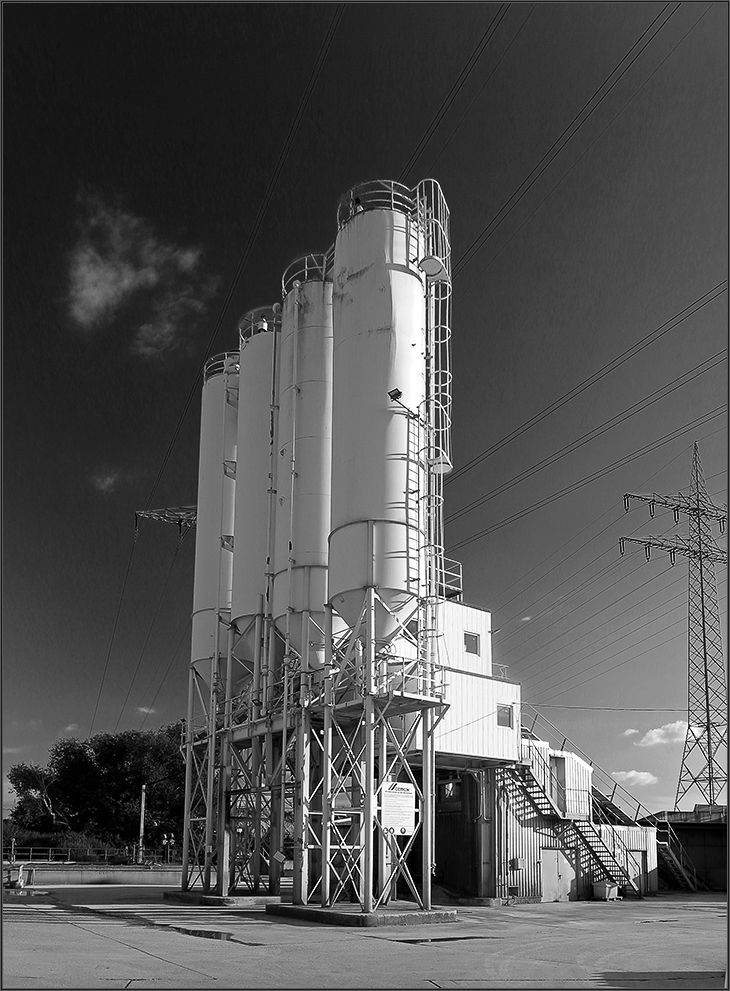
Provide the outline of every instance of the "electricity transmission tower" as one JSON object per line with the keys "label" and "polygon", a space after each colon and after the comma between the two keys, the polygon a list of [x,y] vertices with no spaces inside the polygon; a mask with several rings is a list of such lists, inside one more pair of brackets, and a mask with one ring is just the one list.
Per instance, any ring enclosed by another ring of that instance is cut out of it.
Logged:
{"label": "electricity transmission tower", "polygon": [[710,529],[715,522],[724,534],[727,508],[716,506],[708,496],[697,443],[695,443],[689,495],[647,495],[625,494],[624,507],[628,513],[631,498],[648,502],[651,518],[657,506],[673,509],[675,524],[683,513],[689,520],[689,537],[673,536],[668,539],[651,536],[643,538],[620,537],[619,544],[622,555],[627,540],[644,545],[648,561],[653,547],[668,551],[673,566],[677,553],[689,559],[688,620],[688,725],[674,808],[694,786],[708,805],[726,804],[727,799],[727,692],[716,585],[715,562],[727,565],[727,552],[718,547]]}

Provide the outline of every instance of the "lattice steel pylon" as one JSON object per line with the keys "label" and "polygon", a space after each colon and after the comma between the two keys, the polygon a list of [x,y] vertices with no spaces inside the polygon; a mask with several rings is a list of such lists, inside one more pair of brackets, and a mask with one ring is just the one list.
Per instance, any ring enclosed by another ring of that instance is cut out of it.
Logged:
{"label": "lattice steel pylon", "polygon": [[684,514],[689,519],[689,536],[666,539],[651,536],[646,538],[621,537],[619,542],[622,555],[626,540],[643,544],[648,561],[652,546],[669,552],[672,566],[678,553],[689,560],[688,616],[688,699],[687,730],[675,801],[675,809],[690,790],[695,787],[707,805],[727,804],[727,687],[717,595],[715,563],[727,564],[727,553],[717,545],[710,530],[714,522],[724,534],[728,508],[717,506],[708,497],[697,443],[695,443],[689,495],[624,495],[624,506],[628,512],[631,498],[648,502],[651,517],[657,505],[673,509],[675,522]]}

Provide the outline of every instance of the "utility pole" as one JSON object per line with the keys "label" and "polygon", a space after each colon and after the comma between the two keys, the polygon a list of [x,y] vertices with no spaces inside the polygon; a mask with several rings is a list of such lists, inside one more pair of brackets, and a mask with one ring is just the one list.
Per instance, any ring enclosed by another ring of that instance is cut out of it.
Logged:
{"label": "utility pole", "polygon": [[727,799],[727,692],[717,596],[715,563],[727,564],[727,552],[719,548],[712,535],[711,525],[717,523],[721,534],[725,532],[727,508],[714,505],[708,496],[697,443],[695,443],[689,495],[645,495],[625,494],[624,507],[628,513],[631,499],[647,502],[652,519],[657,505],[673,509],[675,524],[683,514],[689,518],[689,537],[676,536],[666,539],[652,536],[643,538],[620,537],[619,541],[620,553],[624,553],[626,540],[643,544],[648,562],[653,547],[667,551],[673,567],[677,553],[689,559],[688,620],[688,725],[675,802],[677,811],[681,800],[694,786],[708,805],[726,804]]}
{"label": "utility pole", "polygon": [[142,784],[141,793],[140,818],[139,838],[138,861],[139,865],[143,863],[144,855],[144,836],[146,788],[146,784]]}

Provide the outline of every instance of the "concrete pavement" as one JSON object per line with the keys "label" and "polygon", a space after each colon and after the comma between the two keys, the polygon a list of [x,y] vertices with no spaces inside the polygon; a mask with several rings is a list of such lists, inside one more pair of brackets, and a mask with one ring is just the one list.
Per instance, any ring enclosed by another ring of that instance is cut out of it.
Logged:
{"label": "concrete pavement", "polygon": [[725,895],[667,893],[641,901],[557,903],[503,907],[459,907],[456,924],[350,929],[266,915],[263,906],[252,909],[188,905],[162,900],[163,887],[102,886],[48,888],[48,895],[5,900],[3,908],[3,988],[412,988],[416,989],[529,988],[713,989],[726,987],[727,918]]}

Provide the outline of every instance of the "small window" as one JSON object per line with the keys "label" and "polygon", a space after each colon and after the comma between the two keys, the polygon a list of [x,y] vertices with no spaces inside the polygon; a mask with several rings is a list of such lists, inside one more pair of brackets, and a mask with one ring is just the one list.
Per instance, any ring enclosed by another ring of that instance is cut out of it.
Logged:
{"label": "small window", "polygon": [[464,644],[466,652],[477,655],[480,655],[480,639],[479,635],[465,632],[464,635]]}
{"label": "small window", "polygon": [[497,725],[505,727],[512,728],[513,724],[513,707],[510,705],[497,705]]}

